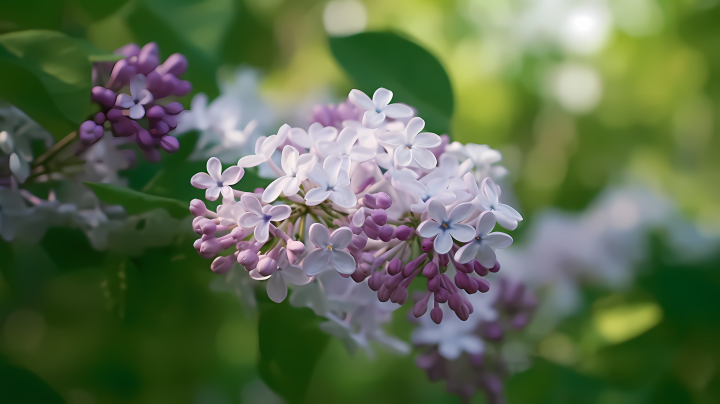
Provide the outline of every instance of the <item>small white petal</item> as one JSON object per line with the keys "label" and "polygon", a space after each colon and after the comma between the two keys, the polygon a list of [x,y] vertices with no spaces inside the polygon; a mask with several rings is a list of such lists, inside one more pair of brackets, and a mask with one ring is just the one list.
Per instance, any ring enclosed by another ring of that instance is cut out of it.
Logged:
{"label": "small white petal", "polygon": [[364,113],[362,123],[367,127],[372,129],[380,126],[385,120],[385,114],[382,112],[378,113],[373,110],[369,110]]}
{"label": "small white petal", "polygon": [[238,223],[242,228],[247,229],[251,229],[255,227],[264,220],[259,216],[254,213],[244,213],[238,218]]}
{"label": "small white petal", "polygon": [[310,282],[313,278],[308,277],[302,269],[298,266],[292,265],[287,266],[282,268],[281,273],[284,278],[289,282],[295,285],[304,285]]}
{"label": "small white petal", "polygon": [[208,174],[217,182],[222,182],[222,165],[219,159],[215,157],[211,157],[208,161],[206,166]]}
{"label": "small white petal", "polygon": [[406,141],[404,135],[398,132],[388,132],[383,134],[382,134],[377,137],[380,142],[393,146],[398,147],[402,147],[406,146]]}
{"label": "small white petal", "polygon": [[280,221],[284,220],[288,218],[292,212],[292,209],[287,205],[280,205],[272,206],[268,205],[269,209],[264,209],[264,213],[271,216],[271,221]]}
{"label": "small white petal", "polygon": [[205,196],[207,200],[214,201],[219,197],[221,191],[221,187],[216,186],[218,185],[214,185],[207,189],[206,190]]}
{"label": "small white petal", "polygon": [[434,200],[430,202],[428,209],[430,217],[438,223],[440,224],[447,221],[448,219],[447,213],[446,209],[444,205],[437,201]]}
{"label": "small white petal", "polygon": [[331,250],[330,253],[330,262],[333,267],[339,272],[345,274],[351,274],[355,272],[356,268],[356,263],[354,257],[349,253],[345,251],[339,250]]}
{"label": "small white petal", "polygon": [[483,242],[489,246],[494,249],[501,248],[506,248],[510,246],[513,242],[512,237],[504,233],[495,232],[488,234],[483,238]]}
{"label": "small white petal", "polygon": [[469,203],[464,203],[458,205],[454,207],[448,217],[448,221],[451,223],[457,223],[461,222],[466,219],[475,209],[473,205]]}
{"label": "small white petal", "polygon": [[314,206],[319,204],[326,200],[330,196],[332,192],[323,187],[317,187],[319,188],[314,188],[307,192],[305,199],[307,206]]}
{"label": "small white petal", "polygon": [[357,203],[357,198],[350,188],[346,186],[336,186],[334,190],[329,194],[328,198],[335,203],[340,206],[346,208],[350,208],[354,207]]}
{"label": "small white petal", "polygon": [[413,154],[411,150],[405,147],[399,147],[396,151],[395,155],[395,159],[398,165],[403,166],[407,166],[412,162]]}
{"label": "small white petal", "polygon": [[262,220],[255,228],[254,234],[255,238],[258,242],[266,242],[269,238],[269,230],[270,222]]}
{"label": "small white petal", "polygon": [[119,106],[123,108],[129,108],[135,105],[134,100],[131,96],[123,93],[117,96],[115,105]]}
{"label": "small white petal", "polygon": [[467,242],[471,240],[475,237],[475,229],[471,226],[464,224],[453,224],[449,231],[450,235],[456,240],[462,242]]}
{"label": "small white petal", "polygon": [[413,147],[411,150],[412,156],[418,164],[424,168],[429,169],[436,167],[437,161],[435,155],[430,151],[426,149],[422,148],[417,148]]}
{"label": "small white petal", "polygon": [[241,179],[244,174],[243,168],[236,166],[232,166],[223,172],[220,180],[223,184],[228,186],[236,184]]}
{"label": "small white petal", "polygon": [[437,236],[434,242],[434,250],[440,254],[444,254],[449,252],[452,248],[453,242],[451,235],[447,232],[440,232]]}
{"label": "small white petal", "polygon": [[136,120],[140,119],[145,115],[145,111],[144,106],[138,103],[129,108],[129,117]]}
{"label": "small white petal", "polygon": [[481,213],[478,219],[476,226],[476,235],[481,236],[481,237],[487,234],[494,228],[496,221],[494,213],[491,211],[486,211]]}
{"label": "small white petal", "polygon": [[489,246],[484,244],[480,244],[477,251],[476,256],[481,265],[487,268],[491,268],[495,265],[496,261],[496,255],[494,250]]}
{"label": "small white petal", "polygon": [[329,245],[331,245],[331,239],[330,234],[328,228],[323,225],[318,223],[315,223],[310,226],[309,233],[309,237],[311,242],[317,247],[321,248],[325,248]]}
{"label": "small white petal", "polygon": [[205,189],[209,188],[213,186],[217,186],[217,181],[215,180],[209,175],[206,173],[202,172],[194,175],[191,179],[191,185],[199,189]]}
{"label": "small white petal", "polygon": [[330,251],[325,248],[319,248],[312,251],[307,255],[303,261],[303,270],[308,276],[312,276],[316,275],[320,273],[326,269],[330,261]]}
{"label": "small white petal", "polygon": [[267,292],[270,299],[276,303],[280,303],[286,299],[287,295],[287,286],[283,277],[276,271],[273,277],[272,275],[267,284]]}
{"label": "small white petal", "polygon": [[475,257],[479,248],[480,248],[480,243],[476,242],[470,242],[464,246],[459,248],[455,255],[455,260],[463,264],[467,263],[473,260]]}
{"label": "small white petal", "polygon": [[406,105],[396,103],[388,106],[383,108],[383,112],[389,117],[394,119],[401,118],[406,118],[412,116],[413,112],[412,108]]}
{"label": "small white petal", "polygon": [[349,100],[356,106],[364,110],[374,110],[374,105],[372,100],[363,92],[356,89],[352,89],[348,96]]}
{"label": "small white petal", "polygon": [[413,117],[408,123],[405,129],[406,141],[411,144],[414,143],[414,139],[419,132],[424,128],[425,124],[424,120],[419,117]]}
{"label": "small white petal", "polygon": [[335,249],[344,249],[349,245],[352,240],[353,232],[347,227],[341,227],[334,231],[330,239],[330,245]]}
{"label": "small white petal", "polygon": [[430,220],[426,221],[422,222],[418,228],[418,231],[421,237],[425,238],[429,238],[434,236],[438,234],[443,230],[440,224]]}
{"label": "small white petal", "polygon": [[252,155],[243,157],[238,161],[237,165],[240,167],[245,167],[245,168],[258,166],[268,160],[264,156],[255,154],[257,155]]}
{"label": "small white petal", "polygon": [[413,146],[425,148],[432,148],[441,145],[441,138],[437,134],[428,132],[424,132],[417,135],[412,142]]}
{"label": "small white petal", "polygon": [[246,211],[254,214],[260,217],[264,217],[264,213],[262,209],[262,206],[259,200],[253,196],[249,194],[243,194],[241,198],[241,202]]}
{"label": "small white petal", "polygon": [[266,187],[263,193],[262,198],[263,202],[268,203],[275,201],[279,196],[285,186],[292,178],[287,176],[283,176],[275,180]]}

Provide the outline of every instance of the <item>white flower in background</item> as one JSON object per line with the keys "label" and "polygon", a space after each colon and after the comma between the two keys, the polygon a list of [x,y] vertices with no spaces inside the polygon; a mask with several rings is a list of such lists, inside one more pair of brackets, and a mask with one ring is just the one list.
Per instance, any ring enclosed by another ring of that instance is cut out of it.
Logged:
{"label": "white flower in background", "polygon": [[472,202],[477,208],[481,210],[494,212],[497,223],[509,230],[513,230],[518,227],[518,222],[523,220],[522,216],[513,208],[510,206],[499,202],[501,191],[500,187],[496,185],[492,179],[488,177],[483,180],[479,189],[473,177],[466,174],[464,179],[471,193],[475,197]]}
{"label": "white flower in background", "polygon": [[455,259],[459,262],[464,264],[471,261],[472,259],[477,258],[481,265],[487,268],[492,268],[496,262],[496,258],[495,249],[505,248],[510,246],[513,241],[512,237],[504,233],[495,232],[489,233],[495,225],[495,214],[489,210],[481,214],[477,220],[475,237],[468,243],[459,249],[455,255]]}
{"label": "white flower in background", "polygon": [[244,174],[244,170],[241,167],[235,166],[230,167],[221,173],[222,168],[222,164],[217,158],[213,157],[207,161],[207,173],[198,173],[193,176],[191,180],[191,184],[198,189],[206,189],[206,200],[215,201],[222,192],[223,198],[231,198],[234,192],[230,186],[238,183]]}
{"label": "white flower in background", "polygon": [[325,127],[321,124],[317,122],[311,124],[307,132],[301,128],[292,128],[289,134],[291,141],[303,147],[308,149],[322,141],[333,141],[337,136],[337,129],[331,126]]}
{"label": "white flower in background", "polygon": [[412,212],[421,213],[427,211],[427,206],[430,201],[437,200],[444,205],[450,205],[455,201],[456,195],[447,189],[448,184],[448,180],[442,178],[438,178],[431,181],[426,185],[417,180],[407,179],[399,182],[399,186],[414,198],[415,202],[411,206]]}
{"label": "white flower in background", "polygon": [[129,117],[136,120],[143,118],[145,114],[144,104],[145,105],[153,101],[153,95],[145,88],[146,84],[146,79],[144,75],[138,74],[133,77],[130,81],[130,88],[131,96],[123,93],[117,95],[116,105],[129,110]]}
{"label": "white flower in background", "polygon": [[299,152],[292,146],[286,145],[283,150],[281,162],[282,169],[287,174],[275,180],[264,190],[262,198],[264,202],[269,203],[277,199],[281,192],[286,196],[296,195],[299,190],[299,184],[307,178],[307,173],[313,169],[317,160],[316,156],[312,154],[307,154],[299,155]]}
{"label": "white flower in background", "polygon": [[24,183],[30,174],[30,166],[28,162],[18,156],[16,152],[10,155],[9,162],[9,167],[12,173],[19,183]]}
{"label": "white flower in background", "polygon": [[267,138],[263,136],[257,139],[255,146],[255,154],[242,157],[237,164],[240,167],[254,167],[270,160],[275,150],[281,143],[277,135],[272,135]]}
{"label": "white flower in background", "polygon": [[425,121],[418,117],[415,117],[409,121],[405,129],[404,133],[396,132],[387,132],[378,136],[378,140],[382,143],[396,150],[395,155],[395,161],[401,166],[409,166],[413,160],[422,167],[428,169],[434,168],[437,163],[436,158],[432,152],[426,149],[435,147],[441,144],[441,138],[436,134],[428,132],[419,133],[425,127]]}
{"label": "white flower in background", "polygon": [[271,221],[281,221],[286,219],[290,216],[292,209],[286,205],[267,205],[263,207],[257,198],[249,194],[244,194],[241,198],[241,202],[246,212],[239,217],[238,224],[244,229],[254,229],[255,239],[260,242],[264,242],[268,240],[269,236],[269,227]]}
{"label": "white flower in background", "polygon": [[454,239],[460,242],[468,242],[475,236],[475,230],[470,225],[459,223],[466,219],[474,210],[473,204],[465,203],[458,205],[448,214],[445,206],[437,200],[432,200],[428,207],[428,212],[431,220],[426,220],[419,226],[418,231],[422,237],[427,238],[437,236],[434,241],[434,250],[440,254],[448,253],[452,247]]}
{"label": "white flower in background", "polygon": [[388,105],[393,96],[393,92],[384,88],[380,88],[375,91],[372,101],[364,92],[355,89],[350,92],[348,97],[351,102],[359,108],[366,110],[363,119],[363,125],[371,128],[375,128],[379,126],[384,122],[386,117],[395,119],[400,118],[406,118],[412,116],[413,112],[411,108],[406,105],[401,104],[397,104]]}
{"label": "white flower in background", "polygon": [[420,177],[416,172],[408,168],[403,168],[399,169],[395,167],[394,156],[395,150],[388,151],[390,152],[376,155],[375,160],[379,167],[381,167],[386,170],[385,175],[392,180],[392,186],[399,187],[401,183],[409,179],[416,180]]}
{"label": "white flower in background", "polygon": [[444,153],[440,155],[437,168],[426,175],[419,181],[426,185],[432,181],[439,178],[446,179],[448,182],[448,188],[453,191],[467,189],[462,177],[471,170],[474,165],[471,159],[466,159],[461,165],[457,158],[452,153]]}
{"label": "white flower in background", "polygon": [[330,156],[324,162],[322,168],[317,164],[308,174],[308,177],[319,186],[308,191],[305,197],[307,206],[314,206],[319,204],[328,199],[340,206],[350,208],[355,206],[357,202],[357,198],[355,194],[349,187],[350,183],[347,171],[341,169],[342,161],[340,157],[336,156]]}
{"label": "white flower in background", "polygon": [[270,299],[278,304],[284,301],[287,296],[287,282],[296,285],[305,285],[313,279],[306,275],[301,267],[295,265],[291,265],[288,260],[286,251],[283,247],[280,251],[277,263],[278,267],[270,278],[267,285],[267,292]]}
{"label": "white flower in background", "polygon": [[355,260],[351,254],[343,250],[349,245],[352,238],[352,231],[346,227],[342,227],[338,229],[330,236],[329,230],[321,224],[315,223],[309,228],[309,239],[317,248],[309,253],[305,258],[303,262],[303,268],[306,274],[310,276],[316,275],[330,266],[340,273],[351,274],[355,271],[356,264]]}
{"label": "white flower in background", "polygon": [[[507,174],[507,170],[503,166],[492,165],[502,160],[502,156],[500,152],[491,148],[487,145],[467,144],[464,145],[456,141],[450,144],[446,147],[445,152],[456,156],[460,159],[464,160],[464,164],[468,163],[468,159],[474,167],[473,171],[476,181],[481,181],[486,177],[498,179],[503,177]],[[463,172],[460,176],[464,175]]]}
{"label": "white flower in background", "polygon": [[363,162],[368,160],[375,156],[376,152],[375,150],[355,144],[358,138],[358,133],[356,129],[352,127],[345,127],[340,133],[336,141],[322,141],[317,144],[319,150],[326,156],[339,156],[342,160],[342,169],[346,170],[350,170],[350,161]]}

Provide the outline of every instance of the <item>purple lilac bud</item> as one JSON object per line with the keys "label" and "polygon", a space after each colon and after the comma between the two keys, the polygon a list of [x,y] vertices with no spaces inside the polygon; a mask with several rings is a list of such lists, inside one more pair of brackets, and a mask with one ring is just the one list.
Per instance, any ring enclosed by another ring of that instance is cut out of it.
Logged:
{"label": "purple lilac bud", "polygon": [[433,249],[433,240],[428,238],[423,240],[421,244],[421,250],[426,253],[428,253],[432,251]]}
{"label": "purple lilac bud", "polygon": [[387,214],[385,210],[380,209],[376,209],[372,211],[370,215],[374,223],[375,223],[379,226],[383,226],[386,224],[387,220]]}
{"label": "purple lilac bud", "polygon": [[104,133],[104,128],[93,121],[85,121],[80,125],[79,132],[79,138],[81,143],[87,146],[91,145],[98,141],[102,137]]}
{"label": "purple lilac bud", "polygon": [[414,229],[410,227],[403,225],[399,226],[395,229],[395,235],[399,240],[403,241],[408,239],[413,232]]}
{"label": "purple lilac bud", "polygon": [[423,261],[427,258],[427,254],[425,253],[419,256],[406,264],[403,270],[403,276],[406,278],[410,277],[413,274],[420,264]]}
{"label": "purple lilac bud", "polygon": [[482,266],[477,259],[476,259],[472,261],[474,269],[477,274],[481,276],[485,276],[489,274],[489,269]]}
{"label": "purple lilac bud", "polygon": [[434,307],[431,311],[431,313],[430,313],[432,321],[436,323],[436,324],[440,324],[442,322],[443,316],[443,312],[441,308],[439,307]]}
{"label": "purple lilac bud", "polygon": [[396,275],[401,272],[402,268],[402,264],[401,260],[397,258],[393,258],[388,265],[388,273],[391,275]]}
{"label": "purple lilac bud", "polygon": [[427,264],[423,270],[423,275],[427,278],[432,278],[436,277],[439,273],[439,271],[437,265],[433,262],[431,262]]}
{"label": "purple lilac bud", "polygon": [[259,259],[256,252],[249,250],[244,250],[238,254],[237,259],[238,263],[240,263],[248,271],[250,271],[256,267],[258,263]]}
{"label": "purple lilac bud", "polygon": [[427,289],[432,292],[438,292],[441,286],[442,282],[441,277],[437,276],[428,279],[427,284]]}
{"label": "purple lilac bud", "polygon": [[130,43],[128,44],[123,46],[115,51],[114,54],[119,55],[125,56],[127,58],[134,57],[132,56],[137,56],[140,52],[140,48],[134,43]]}
{"label": "purple lilac bud", "polygon": [[197,199],[193,199],[190,204],[190,211],[193,215],[197,217],[201,217],[208,213],[208,210],[205,204],[202,200]]}
{"label": "purple lilac bud", "polygon": [[170,153],[174,153],[178,151],[180,146],[178,140],[174,137],[169,135],[165,135],[160,140],[160,145],[166,152]]}
{"label": "purple lilac bud", "polygon": [[449,259],[448,254],[441,254],[438,256],[439,260],[439,265],[443,267],[447,266],[449,262]]}
{"label": "purple lilac bud", "polygon": [[496,261],[495,265],[491,268],[490,267],[489,271],[495,273],[499,272],[500,268],[501,268],[500,263]]}
{"label": "purple lilac bud", "polygon": [[169,56],[162,65],[158,66],[156,70],[162,75],[167,74],[171,74],[178,77],[184,74],[186,70],[188,65],[187,60],[182,54],[176,53]]}
{"label": "purple lilac bud", "polygon": [[258,273],[264,276],[269,276],[273,274],[278,267],[277,265],[277,261],[274,259],[266,256],[259,260],[256,269]]}
{"label": "purple lilac bud", "polygon": [[370,289],[376,292],[380,289],[383,284],[384,281],[383,274],[379,272],[376,272],[371,275],[369,280],[368,281],[368,285]]}
{"label": "purple lilac bud", "polygon": [[221,274],[225,273],[229,271],[236,260],[236,257],[233,255],[222,257],[217,257],[211,265],[211,270],[216,274]]}
{"label": "purple lilac bud", "polygon": [[384,242],[389,242],[393,237],[394,233],[394,229],[393,227],[388,225],[385,225],[380,228],[379,235],[378,235],[380,239]]}
{"label": "purple lilac bud", "polygon": [[111,108],[115,103],[117,97],[116,93],[109,89],[99,86],[97,86],[92,89],[91,94],[92,94],[91,99],[92,101],[100,104],[107,108]]}
{"label": "purple lilac bud", "polygon": [[144,46],[140,51],[137,57],[137,70],[139,74],[147,75],[158,66],[159,62],[159,54],[157,44],[154,42],[150,42]]}
{"label": "purple lilac bud", "polygon": [[99,112],[94,115],[93,120],[97,125],[103,125],[106,121],[107,120],[106,116],[103,112]]}

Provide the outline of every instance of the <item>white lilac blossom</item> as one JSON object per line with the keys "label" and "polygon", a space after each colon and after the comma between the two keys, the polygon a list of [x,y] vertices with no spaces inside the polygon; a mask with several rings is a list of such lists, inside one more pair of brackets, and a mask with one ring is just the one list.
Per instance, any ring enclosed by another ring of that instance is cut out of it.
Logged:
{"label": "white lilac blossom", "polygon": [[244,174],[244,170],[240,167],[236,166],[232,166],[222,172],[222,164],[218,159],[213,157],[208,160],[207,165],[207,173],[197,173],[191,179],[191,183],[195,188],[206,189],[206,198],[211,201],[215,201],[222,192],[224,198],[232,196],[232,189],[230,186],[238,183]]}
{"label": "white lilac blossom", "polygon": [[482,181],[485,177],[490,177],[495,179],[499,179],[503,177],[507,174],[507,169],[498,165],[494,165],[502,160],[502,154],[498,151],[491,148],[487,145],[479,145],[470,143],[464,145],[458,142],[453,142],[445,148],[446,153],[451,154],[460,159],[464,160],[464,164],[471,164],[476,181]]}
{"label": "white lilac blossom", "polygon": [[402,104],[396,104],[388,105],[393,97],[393,92],[384,88],[380,88],[375,91],[372,101],[364,92],[355,89],[350,92],[348,99],[357,107],[366,111],[363,116],[363,125],[369,128],[377,128],[385,121],[386,117],[397,119],[398,118],[406,118],[412,116],[413,112],[411,108]]}
{"label": "white lilac blossom", "polygon": [[145,88],[147,81],[144,75],[139,74],[130,79],[130,89],[131,95],[123,94],[125,93],[118,94],[115,105],[124,109],[128,109],[128,116],[133,119],[138,120],[144,117],[145,113],[144,105],[146,105],[153,101],[153,95]]}
{"label": "white lilac blossom", "polygon": [[413,161],[425,169],[431,169],[436,166],[437,160],[434,154],[429,149],[440,145],[441,141],[440,137],[436,134],[428,132],[419,133],[425,127],[425,121],[418,117],[415,117],[409,121],[403,133],[397,132],[387,132],[378,136],[380,142],[388,147],[395,149],[395,162],[401,166],[409,166]]}
{"label": "white lilac blossom", "polygon": [[277,303],[284,301],[287,296],[287,282],[296,285],[304,285],[310,282],[312,278],[307,276],[301,267],[290,264],[285,249],[280,249],[279,256],[277,262],[277,268],[269,279],[267,287],[268,295],[271,300]]}
{"label": "white lilac blossom", "polygon": [[[472,299],[488,291],[491,284],[482,277],[500,269],[492,249],[509,246],[497,233],[488,233],[487,221],[504,213],[504,227],[523,219],[515,210],[499,202],[500,190],[489,178],[479,185],[470,171],[475,163],[467,156],[461,163],[455,153],[447,149],[448,141],[433,133],[423,132],[424,122],[420,117],[412,117],[412,109],[396,104],[388,105],[392,93],[381,88],[372,100],[358,91],[351,92],[350,101],[366,110],[364,124],[359,122],[357,110],[347,104],[318,108],[308,129],[282,125],[275,135],[259,138],[255,145],[255,153],[240,159],[236,167],[250,167],[266,163],[278,177],[264,189],[234,189],[222,179],[219,169],[201,184],[192,182],[198,188],[216,187],[210,196],[222,194],[223,202],[216,212],[209,211],[201,200],[192,200],[193,230],[200,236],[193,245],[201,256],[215,259],[210,268],[217,273],[227,272],[236,261],[257,281],[265,281],[274,300],[285,299],[280,276],[273,280],[279,268],[301,268],[311,280],[305,285],[291,285],[290,303],[309,307],[329,320],[322,329],[343,339],[348,346],[366,346],[369,339],[380,341],[388,336],[376,327],[378,311],[374,309],[338,313],[327,300],[328,294],[321,279],[331,273],[375,296],[375,302],[396,307],[409,299],[409,285],[420,276],[427,279],[427,291],[412,311],[417,318],[429,313],[430,322],[442,323],[443,312],[454,313],[459,322],[468,321],[474,313]],[[276,151],[281,152],[281,170],[272,159]],[[220,255],[226,248],[234,251]],[[286,256],[287,265],[279,259]]]}

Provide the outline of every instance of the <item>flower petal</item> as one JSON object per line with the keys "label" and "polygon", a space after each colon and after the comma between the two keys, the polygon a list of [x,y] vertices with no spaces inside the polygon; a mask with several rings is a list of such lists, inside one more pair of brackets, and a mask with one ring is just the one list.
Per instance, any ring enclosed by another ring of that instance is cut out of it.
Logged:
{"label": "flower petal", "polygon": [[338,205],[345,208],[350,208],[354,207],[357,203],[357,198],[350,188],[346,186],[337,186],[330,194],[328,197],[329,199]]}
{"label": "flower petal", "polygon": [[364,113],[362,122],[366,127],[371,128],[376,128],[380,126],[385,120],[385,114],[382,112],[378,113],[373,110],[369,110]]}
{"label": "flower petal", "polygon": [[351,274],[355,272],[356,268],[356,263],[354,257],[349,253],[345,251],[339,250],[331,250],[330,253],[330,262],[335,269],[339,272],[345,274]]}
{"label": "flower petal", "polygon": [[317,147],[321,153],[325,156],[341,155],[342,151],[340,147],[333,141],[321,141],[316,143]]}
{"label": "flower petal", "polygon": [[249,213],[249,212],[241,215],[238,219],[238,224],[244,229],[251,229],[257,226],[261,222],[263,221],[263,218],[259,216],[254,213]]}
{"label": "flower petal", "polygon": [[370,159],[376,155],[376,151],[365,147],[359,146],[353,146],[350,151],[350,157],[353,161],[362,162],[366,161]]}
{"label": "flower petal", "polygon": [[429,132],[424,132],[417,135],[412,142],[413,146],[425,148],[432,148],[437,146],[441,144],[441,138],[437,134]]}
{"label": "flower petal", "polygon": [[434,220],[439,224],[447,221],[448,219],[446,208],[443,204],[438,201],[434,200],[430,202],[428,209],[430,217]]}
{"label": "flower petal", "polygon": [[207,173],[202,172],[194,175],[191,179],[191,185],[199,189],[206,189],[217,185],[217,181],[211,178]]}
{"label": "flower petal", "polygon": [[406,141],[410,144],[414,144],[414,139],[419,132],[424,128],[425,124],[424,120],[419,117],[413,117],[408,123],[405,129],[405,133]]}
{"label": "flower petal", "polygon": [[350,150],[357,140],[358,136],[357,130],[353,127],[348,126],[343,129],[338,136],[337,143],[342,153],[342,154],[346,155],[350,154]]}
{"label": "flower petal", "polygon": [[312,251],[307,255],[303,261],[302,266],[304,272],[309,276],[313,276],[318,274],[326,269],[330,261],[330,251],[325,248],[319,248]]}
{"label": "flower petal", "polygon": [[310,190],[305,196],[305,201],[308,206],[314,206],[319,204],[326,200],[330,196],[332,192],[328,190],[324,187],[318,187]]}
{"label": "flower petal", "polygon": [[221,191],[221,187],[216,186],[218,185],[214,185],[207,189],[205,195],[206,199],[210,201],[214,201],[217,200],[218,196],[219,196]]}
{"label": "flower petal", "polygon": [[284,220],[288,218],[292,212],[292,209],[287,205],[277,205],[269,207],[271,208],[266,210],[266,214],[271,216],[271,221],[280,221]]}
{"label": "flower petal", "polygon": [[403,147],[406,145],[406,141],[404,135],[398,132],[388,132],[381,134],[377,137],[379,141],[388,145],[396,147]]}
{"label": "flower petal", "polygon": [[499,197],[499,189],[492,179],[489,176],[482,181],[481,188],[483,192],[488,198],[492,205],[497,205]]}
{"label": "flower petal", "polygon": [[499,225],[508,230],[515,230],[518,225],[518,221],[513,218],[509,217],[503,213],[499,211],[494,211],[496,220]]}
{"label": "flower petal", "polygon": [[348,95],[348,99],[356,106],[364,110],[374,110],[374,104],[372,100],[363,92],[354,88]]}
{"label": "flower petal", "polygon": [[521,215],[515,209],[508,205],[500,203],[496,208],[496,211],[518,221],[522,221],[523,219]]}
{"label": "flower petal", "polygon": [[462,242],[467,242],[471,240],[475,237],[475,230],[472,226],[464,224],[453,224],[449,230],[450,235],[456,240]]}
{"label": "flower petal", "polygon": [[481,265],[487,268],[491,268],[495,265],[496,261],[496,255],[494,250],[490,246],[483,243],[480,243],[476,256]]}
{"label": "flower petal", "polygon": [[250,271],[249,274],[252,279],[257,280],[259,281],[268,279],[269,277],[273,275],[265,276],[264,276],[258,273],[256,269],[254,269]]}
{"label": "flower petal", "polygon": [[476,208],[470,203],[463,203],[454,207],[448,217],[448,222],[453,223],[457,223],[461,222],[467,218]]}
{"label": "flower petal", "polygon": [[291,141],[305,148],[311,148],[314,142],[313,141],[306,131],[300,128],[292,128],[289,134]]}
{"label": "flower petal", "polygon": [[252,155],[243,157],[238,161],[237,166],[246,168],[249,167],[254,167],[263,163],[267,160],[264,155]]}
{"label": "flower petal", "polygon": [[434,154],[430,151],[426,149],[417,147],[411,148],[412,156],[418,164],[424,168],[429,169],[434,168],[437,164],[437,160]]}
{"label": "flower petal", "polygon": [[494,249],[501,248],[506,248],[510,246],[513,242],[513,238],[507,234],[498,232],[494,232],[486,235],[483,239],[483,243],[487,244],[489,246]]}
{"label": "flower petal", "polygon": [[333,249],[343,249],[347,247],[350,243],[352,239],[353,234],[351,230],[347,227],[341,227],[334,231],[330,239],[330,244]]}
{"label": "flower petal", "polygon": [[418,231],[421,237],[425,238],[429,238],[435,236],[441,232],[442,228],[440,224],[436,222],[431,220],[423,221],[418,228]]}
{"label": "flower petal", "polygon": [[471,242],[458,249],[455,255],[455,260],[463,264],[467,263],[474,259],[481,244],[477,242]]}
{"label": "flower petal", "polygon": [[481,213],[478,219],[476,226],[476,235],[483,236],[487,234],[494,228],[496,221],[495,214],[491,211],[486,211]]}
{"label": "flower petal", "polygon": [[260,217],[264,217],[264,213],[262,210],[262,206],[259,200],[255,197],[247,193],[242,195],[241,202],[246,211],[254,214]]}
{"label": "flower petal", "polygon": [[435,239],[434,244],[434,250],[440,254],[444,254],[449,252],[452,248],[453,242],[451,235],[446,231],[439,233]]}
{"label": "flower petal", "polygon": [[270,203],[276,200],[279,196],[283,189],[290,180],[294,179],[288,176],[284,176],[275,180],[266,187],[263,193],[262,198],[263,202]]}
{"label": "flower petal", "polygon": [[372,100],[373,100],[374,108],[377,110],[383,110],[389,103],[392,99],[393,95],[393,92],[387,89],[381,87],[374,92]]}
{"label": "flower petal", "polygon": [[330,141],[335,139],[337,135],[337,129],[331,126],[323,127],[321,123],[316,122],[309,126],[308,132],[311,138],[313,143],[320,141]]}
{"label": "flower petal", "polygon": [[269,221],[265,221],[261,219],[261,222],[257,224],[254,231],[254,235],[256,240],[261,243],[266,242],[269,238],[269,229],[270,223]]}
{"label": "flower petal", "polygon": [[131,96],[123,93],[122,93],[117,96],[115,105],[124,108],[129,108],[135,105],[134,100]]}
{"label": "flower petal", "polygon": [[289,265],[282,268],[281,273],[284,278],[289,282],[295,285],[304,285],[310,282],[312,278],[307,276],[301,267],[293,265]]}
{"label": "flower petal", "polygon": [[207,162],[207,166],[206,164],[208,174],[217,182],[221,182],[222,176],[222,165],[219,159],[215,157],[211,157]]}
{"label": "flower petal", "polygon": [[137,74],[131,78],[129,86],[131,94],[134,99],[139,99],[141,91],[145,88],[146,84],[146,77],[141,74]]}
{"label": "flower petal", "polygon": [[337,183],[338,175],[339,175],[342,163],[342,159],[338,156],[331,156],[326,158],[323,164],[323,168],[327,176],[329,186],[330,185],[334,185]]}
{"label": "flower petal", "polygon": [[300,180],[296,177],[294,178],[287,178],[289,179],[285,184],[282,190],[285,196],[291,196],[296,194],[299,190]]}
{"label": "flower petal", "polygon": [[228,186],[236,184],[241,179],[244,174],[244,169],[240,167],[235,165],[230,167],[223,172],[221,176],[221,180],[223,184]]}
{"label": "flower petal", "polygon": [[143,89],[140,93],[139,98],[139,104],[145,105],[153,101],[154,99],[153,95],[147,89]]}
{"label": "flower petal", "polygon": [[287,295],[287,286],[285,281],[283,277],[276,272],[269,280],[267,284],[267,293],[269,298],[276,303],[280,303],[286,299]]}
{"label": "flower petal", "polygon": [[329,245],[331,245],[331,239],[330,234],[328,228],[323,225],[319,223],[315,223],[310,226],[308,235],[312,243],[317,247],[321,248],[325,248]]}
{"label": "flower petal", "polygon": [[409,165],[412,161],[413,156],[411,150],[405,147],[399,147],[395,153],[395,160],[399,166],[405,166]]}
{"label": "flower petal", "polygon": [[299,153],[295,148],[289,145],[285,145],[283,149],[281,159],[281,164],[283,171],[287,174],[293,174],[297,167],[297,161]]}
{"label": "flower petal", "polygon": [[142,104],[135,104],[129,108],[129,117],[136,120],[141,119],[145,114],[145,110]]}

